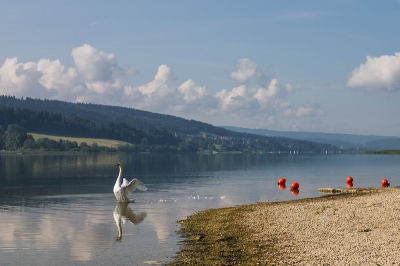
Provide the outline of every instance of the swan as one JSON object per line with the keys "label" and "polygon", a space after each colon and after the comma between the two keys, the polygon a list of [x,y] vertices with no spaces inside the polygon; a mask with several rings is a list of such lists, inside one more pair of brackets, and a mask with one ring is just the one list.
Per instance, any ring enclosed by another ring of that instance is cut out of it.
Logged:
{"label": "swan", "polygon": [[128,197],[136,188],[143,191],[146,191],[147,189],[143,183],[135,178],[129,182],[124,177],[122,183],[121,185],[121,183],[123,168],[122,163],[118,163],[115,165],[119,167],[119,174],[113,189],[116,199],[120,202],[128,202],[126,203],[133,202]]}
{"label": "swan", "polygon": [[131,222],[134,226],[140,223],[145,219],[147,215],[145,212],[141,212],[137,214],[132,211],[132,209],[127,205],[130,203],[122,202],[118,202],[114,210],[113,215],[114,220],[116,223],[118,230],[119,236],[115,239],[121,242],[122,238],[122,223],[125,223],[127,221]]}

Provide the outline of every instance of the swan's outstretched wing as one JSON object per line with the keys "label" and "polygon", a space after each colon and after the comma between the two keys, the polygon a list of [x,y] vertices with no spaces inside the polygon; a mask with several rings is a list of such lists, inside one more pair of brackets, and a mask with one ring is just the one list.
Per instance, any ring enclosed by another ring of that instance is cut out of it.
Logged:
{"label": "swan's outstretched wing", "polygon": [[121,187],[125,187],[125,186],[129,185],[129,181],[127,179],[123,178],[123,183],[122,181]]}
{"label": "swan's outstretched wing", "polygon": [[135,189],[140,189],[138,190],[146,191],[147,189],[144,184],[140,181],[136,179],[134,179],[130,181],[128,185],[122,187],[122,188],[126,194],[127,195],[131,194]]}

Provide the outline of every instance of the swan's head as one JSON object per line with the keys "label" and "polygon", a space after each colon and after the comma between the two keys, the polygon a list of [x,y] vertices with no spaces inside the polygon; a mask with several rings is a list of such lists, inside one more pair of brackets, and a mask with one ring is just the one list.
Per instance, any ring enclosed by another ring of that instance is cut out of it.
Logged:
{"label": "swan's head", "polygon": [[119,161],[116,165],[116,166],[121,167],[122,167],[122,165]]}

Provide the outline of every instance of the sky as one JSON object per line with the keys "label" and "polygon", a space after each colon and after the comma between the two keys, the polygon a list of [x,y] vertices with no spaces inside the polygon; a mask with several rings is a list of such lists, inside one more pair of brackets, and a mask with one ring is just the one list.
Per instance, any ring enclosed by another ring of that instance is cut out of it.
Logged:
{"label": "sky", "polygon": [[148,0],[139,1],[49,0],[0,0],[0,95],[122,106],[201,121],[218,126],[231,126],[277,130],[395,136],[400,136],[400,0],[377,0],[287,1],[253,0],[249,1],[225,0],[218,1],[206,0],[199,1],[181,0],[160,1]]}

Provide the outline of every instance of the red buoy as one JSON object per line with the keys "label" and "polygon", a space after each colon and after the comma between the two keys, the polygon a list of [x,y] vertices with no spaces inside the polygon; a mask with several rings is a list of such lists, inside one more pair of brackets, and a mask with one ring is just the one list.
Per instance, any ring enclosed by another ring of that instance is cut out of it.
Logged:
{"label": "red buoy", "polygon": [[294,189],[299,189],[299,183],[297,182],[293,182],[291,186],[291,189],[296,190]]}
{"label": "red buoy", "polygon": [[350,176],[346,179],[346,183],[352,183],[353,182],[353,178],[354,177]]}
{"label": "red buoy", "polygon": [[387,179],[383,178],[385,179],[382,179],[381,183],[382,187],[386,187],[390,186],[390,184]]}
{"label": "red buoy", "polygon": [[286,179],[282,177],[282,179],[281,177],[278,181],[278,185],[282,185],[286,183]]}
{"label": "red buoy", "polygon": [[349,188],[353,188],[353,183],[351,182],[346,182],[347,187]]}

